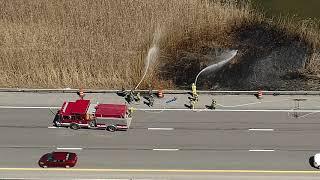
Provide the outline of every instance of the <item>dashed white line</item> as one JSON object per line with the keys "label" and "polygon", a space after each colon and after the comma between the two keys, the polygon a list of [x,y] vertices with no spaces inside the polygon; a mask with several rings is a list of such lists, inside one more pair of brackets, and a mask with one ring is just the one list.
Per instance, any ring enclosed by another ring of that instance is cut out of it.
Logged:
{"label": "dashed white line", "polygon": [[41,179],[39,178],[5,178],[1,177],[4,179],[9,180],[28,180]]}
{"label": "dashed white line", "polygon": [[252,150],[248,150],[251,152],[272,152],[276,150],[271,149],[254,149]]}
{"label": "dashed white line", "polygon": [[81,150],[84,148],[80,148],[68,147],[57,147],[57,150]]}
{"label": "dashed white line", "polygon": [[148,128],[148,130],[174,130],[174,128]]}
{"label": "dashed white line", "polygon": [[274,131],[274,129],[257,129],[254,128],[250,129],[247,130],[251,131]]}
{"label": "dashed white line", "polygon": [[[81,178],[79,179],[77,178],[77,180],[133,180],[134,179],[83,179]],[[135,179],[134,180],[141,180],[139,179]]]}
{"label": "dashed white line", "polygon": [[179,149],[153,149],[153,151],[179,151]]}
{"label": "dashed white line", "polygon": [[50,126],[47,128],[51,129],[62,128],[60,127]]}

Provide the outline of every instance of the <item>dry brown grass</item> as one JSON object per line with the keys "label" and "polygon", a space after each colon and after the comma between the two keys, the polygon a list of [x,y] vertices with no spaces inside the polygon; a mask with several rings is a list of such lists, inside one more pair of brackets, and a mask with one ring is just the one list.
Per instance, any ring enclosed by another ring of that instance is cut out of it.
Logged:
{"label": "dry brown grass", "polygon": [[[210,0],[105,0],[28,0],[0,0],[0,87],[29,87],[50,88],[69,87],[76,88],[80,87],[91,88],[119,88],[123,86],[127,88],[133,88],[139,81],[143,73],[145,59],[149,49],[153,42],[153,36],[156,31],[161,31],[159,44],[160,50],[159,62],[172,60],[177,51],[185,51],[196,52],[202,46],[230,46],[231,41],[228,33],[234,28],[248,24],[252,24],[267,21],[263,14],[253,11],[248,4],[236,1]],[[281,21],[277,20],[276,24],[288,28],[290,32],[299,34],[309,42],[315,50],[319,47],[319,32],[315,30],[309,31],[310,23],[305,26],[286,26],[290,24],[289,20]],[[174,87],[173,82],[162,80],[158,68],[154,67],[141,86],[146,87],[148,83],[157,82],[163,87]],[[319,59],[313,58],[312,63],[319,64]]]}

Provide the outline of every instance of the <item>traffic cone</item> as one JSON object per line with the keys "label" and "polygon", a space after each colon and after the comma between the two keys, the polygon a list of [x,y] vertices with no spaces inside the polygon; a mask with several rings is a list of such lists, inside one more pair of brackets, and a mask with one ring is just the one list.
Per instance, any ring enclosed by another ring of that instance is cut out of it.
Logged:
{"label": "traffic cone", "polygon": [[262,95],[263,95],[261,90],[259,88],[258,93],[258,99],[262,99]]}
{"label": "traffic cone", "polygon": [[163,92],[160,88],[160,90],[158,90],[158,98],[163,98],[164,96]]}
{"label": "traffic cone", "polygon": [[82,100],[83,99],[85,95],[83,89],[81,89],[83,88],[79,89],[79,96]]}

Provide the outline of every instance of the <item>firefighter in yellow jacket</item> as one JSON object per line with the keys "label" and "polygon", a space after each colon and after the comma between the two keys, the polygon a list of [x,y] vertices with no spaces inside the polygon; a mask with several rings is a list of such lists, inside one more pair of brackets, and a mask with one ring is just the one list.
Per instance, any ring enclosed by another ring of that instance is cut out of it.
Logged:
{"label": "firefighter in yellow jacket", "polygon": [[197,96],[197,92],[195,83],[192,83],[192,96],[195,98]]}

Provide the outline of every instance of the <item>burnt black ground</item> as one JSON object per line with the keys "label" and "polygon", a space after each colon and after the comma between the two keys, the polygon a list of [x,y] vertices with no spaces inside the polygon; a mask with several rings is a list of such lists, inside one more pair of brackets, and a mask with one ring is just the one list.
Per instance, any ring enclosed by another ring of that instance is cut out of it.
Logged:
{"label": "burnt black ground", "polygon": [[[217,72],[209,72],[201,74],[198,81],[198,89],[225,90],[256,90],[260,88],[264,90],[320,90],[320,79],[308,80],[303,74],[305,66],[310,58],[311,53],[311,49],[307,43],[297,35],[288,33],[288,32],[268,24],[255,24],[250,26],[243,26],[232,30],[229,35],[229,42],[222,48],[238,49],[238,54],[232,61]],[[175,60],[162,67],[161,74],[165,79],[172,80],[176,86],[181,88],[188,87],[194,80],[198,72],[207,66],[210,59],[210,57],[214,58],[217,47],[207,46],[198,46],[199,50],[194,50],[190,52],[182,50],[175,55]]]}

